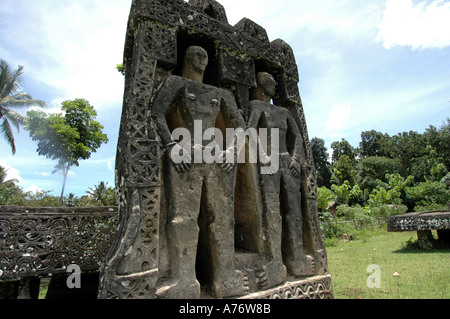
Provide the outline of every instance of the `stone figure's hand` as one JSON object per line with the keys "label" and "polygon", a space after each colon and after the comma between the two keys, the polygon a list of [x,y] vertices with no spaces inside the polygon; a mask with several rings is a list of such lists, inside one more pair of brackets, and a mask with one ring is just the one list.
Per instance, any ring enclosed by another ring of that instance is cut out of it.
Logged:
{"label": "stone figure's hand", "polygon": [[178,172],[186,172],[190,171],[192,163],[192,158],[190,152],[178,144],[175,144],[169,148],[169,153],[171,160],[175,167]]}
{"label": "stone figure's hand", "polygon": [[273,165],[271,157],[270,157],[265,153],[261,153],[259,156],[260,165],[264,168],[264,174],[267,175],[273,175],[277,173],[278,171],[278,167],[275,167],[275,165]]}
{"label": "stone figure's hand", "polygon": [[296,159],[292,158],[290,166],[290,170],[292,175],[297,178],[299,178],[301,175],[301,165]]}
{"label": "stone figure's hand", "polygon": [[235,166],[236,165],[236,161],[234,159],[232,163],[228,162],[227,161],[227,153],[230,151],[226,150],[228,151],[223,151],[218,155],[217,159],[217,163],[220,163],[220,166],[226,173],[230,173]]}

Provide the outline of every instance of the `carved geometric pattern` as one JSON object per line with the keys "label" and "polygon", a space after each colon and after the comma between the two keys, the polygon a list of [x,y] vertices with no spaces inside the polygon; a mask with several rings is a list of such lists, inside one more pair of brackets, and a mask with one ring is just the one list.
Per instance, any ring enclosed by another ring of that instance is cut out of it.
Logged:
{"label": "carved geometric pattern", "polygon": [[250,87],[256,87],[255,66],[254,61],[248,57],[244,56],[238,52],[230,50],[228,50],[224,47],[220,52],[220,62],[223,80],[230,81],[232,83],[237,83],[244,84]]}
{"label": "carved geometric pattern", "polygon": [[97,270],[114,235],[117,222],[117,207],[80,208],[31,208],[2,206],[0,210],[0,280],[14,279],[41,276],[45,276],[49,274],[66,273],[67,265],[76,264],[80,266],[82,271]]}
{"label": "carved geometric pattern", "polygon": [[157,267],[158,267],[158,260],[159,256],[158,252],[159,246],[158,238],[159,232],[159,211],[160,191],[155,189],[140,189],[141,215],[141,223],[137,239],[135,242],[135,246],[132,253],[133,263],[139,267],[138,272],[148,271]]}
{"label": "carved geometric pattern", "polygon": [[213,2],[206,0],[189,0],[189,4],[197,9],[197,11],[202,12],[206,14],[212,18],[219,21],[223,23],[228,23],[226,13],[224,8],[221,4],[217,2]]}
{"label": "carved geometric pattern", "polygon": [[160,183],[159,169],[160,171],[160,143],[157,141],[146,139],[134,139],[129,142],[129,148],[128,152],[130,164],[129,171],[129,186],[138,187],[145,187],[158,186]]}
{"label": "carved geometric pattern", "polygon": [[259,25],[247,18],[244,18],[238,22],[234,27],[241,32],[245,34],[249,35],[255,39],[262,42],[269,43],[269,38],[265,29]]}
{"label": "carved geometric pattern", "polygon": [[154,294],[154,288],[149,283],[148,276],[133,276],[135,277],[123,278],[119,278],[109,286],[106,294],[105,299],[144,299],[149,297],[147,296]]}
{"label": "carved geometric pattern", "polygon": [[333,291],[330,275],[318,276],[298,281],[288,282],[280,287],[275,288],[262,292],[257,293],[247,296],[241,299],[333,299]]}

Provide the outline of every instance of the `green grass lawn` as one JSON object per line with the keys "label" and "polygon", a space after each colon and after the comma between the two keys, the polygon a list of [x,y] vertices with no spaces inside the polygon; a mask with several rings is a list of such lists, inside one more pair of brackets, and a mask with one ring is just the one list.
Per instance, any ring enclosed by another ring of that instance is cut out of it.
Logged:
{"label": "green grass lawn", "polygon": [[[370,299],[450,299],[450,250],[436,249],[429,251],[422,251],[414,245],[406,243],[417,240],[416,232],[389,233],[384,230],[378,230],[371,233],[367,233],[362,236],[357,236],[357,240],[345,242],[334,242],[334,245],[327,247],[328,260],[334,291],[335,299],[353,299],[357,298]],[[379,265],[381,272],[381,288],[368,288],[367,283],[368,276],[367,267],[373,264]],[[393,275],[398,272],[398,276]]]}
{"label": "green grass lawn", "polygon": [[[417,245],[406,243],[417,240],[416,232],[389,233],[385,230],[375,230],[375,231],[357,234],[356,240],[344,242],[335,240],[328,244],[327,248],[329,268],[331,273],[335,299],[355,299],[360,298],[369,299],[450,299],[450,250],[436,249],[429,251],[423,251],[417,248]],[[381,272],[381,287],[371,289],[367,287],[367,279],[369,275],[367,267],[373,264],[379,265]],[[40,299],[44,299],[49,279],[42,279],[41,284],[41,290]],[[392,276],[397,272],[400,276]]]}

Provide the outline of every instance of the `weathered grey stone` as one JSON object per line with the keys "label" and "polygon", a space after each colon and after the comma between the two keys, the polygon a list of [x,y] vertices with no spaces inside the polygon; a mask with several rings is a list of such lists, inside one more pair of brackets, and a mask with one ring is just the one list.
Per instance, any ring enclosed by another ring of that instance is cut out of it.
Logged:
{"label": "weathered grey stone", "polygon": [[[249,19],[243,19],[235,26],[229,26],[225,10],[218,2],[211,0],[134,0],[131,8],[124,54],[125,89],[116,163],[116,183],[119,195],[119,224],[118,231],[101,268],[99,298],[169,298],[236,297],[261,293],[273,287],[286,285],[308,276],[320,296],[332,296],[331,281],[327,286],[316,284],[315,279],[323,276],[329,279],[326,253],[317,215],[317,190],[312,156],[303,109],[298,88],[299,75],[293,52],[290,46],[280,39],[270,42],[264,29]],[[267,128],[280,129],[280,167],[270,174],[261,174],[260,169],[266,166],[248,162],[219,162],[228,156],[232,158],[249,151],[248,146],[240,148],[227,139],[215,148],[201,138],[192,145],[186,145],[172,133],[177,129],[183,129],[195,138],[198,124],[202,133],[211,127],[217,135],[227,136],[227,129]],[[219,161],[211,162],[204,159],[193,162],[205,150]]]}
{"label": "weathered grey stone", "polygon": [[[97,271],[115,233],[117,222],[117,207],[104,207],[74,208],[60,207],[54,208],[5,206],[0,206],[0,298],[15,299],[37,299],[39,292],[40,278],[52,276],[59,274],[67,274],[67,267],[72,264],[77,264],[83,272]],[[63,298],[61,294],[55,293],[56,297]]]}
{"label": "weathered grey stone", "polygon": [[433,241],[432,230],[436,230],[440,241],[445,244],[449,242],[450,222],[450,210],[444,210],[440,211],[418,212],[413,213],[409,213],[401,215],[393,216],[388,220],[388,231],[392,232],[413,231],[417,231],[418,242],[420,247],[424,249],[429,249],[433,248]]}

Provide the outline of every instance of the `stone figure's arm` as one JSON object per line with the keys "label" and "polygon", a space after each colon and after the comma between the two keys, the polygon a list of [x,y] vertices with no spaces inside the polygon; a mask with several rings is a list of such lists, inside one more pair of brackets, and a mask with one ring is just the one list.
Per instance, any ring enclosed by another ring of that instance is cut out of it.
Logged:
{"label": "stone figure's arm", "polygon": [[185,149],[173,140],[172,134],[169,127],[166,119],[166,115],[179,99],[183,91],[185,84],[182,78],[176,77],[170,77],[163,85],[160,90],[156,95],[153,103],[152,112],[159,136],[161,140],[163,148],[167,148],[173,164],[178,172],[188,172],[191,168],[191,161],[190,150]]}
{"label": "stone figure's arm", "polygon": [[[259,160],[260,165],[265,167],[266,174],[270,175],[274,174],[279,170],[272,167],[272,158],[269,156],[261,145],[262,144],[266,144],[265,142],[260,140],[259,132],[257,132],[258,146],[257,144],[257,153]],[[247,129],[255,129],[255,133],[258,126],[259,122],[263,114],[263,108],[266,106],[259,105],[258,101],[250,102],[250,117],[247,125]],[[273,156],[279,156],[274,154],[273,154]],[[267,144],[266,148],[267,150]]]}
{"label": "stone figure's arm", "polygon": [[[220,107],[223,120],[225,124],[226,128],[240,129],[245,130],[245,122],[241,113],[241,112],[237,106],[234,96],[230,91],[222,90],[223,92],[220,103]],[[219,156],[219,163],[222,163],[221,166],[224,171],[229,172],[233,169],[237,161],[237,157],[241,150],[237,148],[234,137],[229,139],[227,135],[225,149]]]}
{"label": "stone figure's arm", "polygon": [[287,114],[288,133],[293,141],[292,150],[289,150],[291,154],[292,161],[291,162],[290,169],[292,173],[295,177],[300,177],[301,171],[301,155],[303,140],[299,129],[295,120],[290,111],[286,110]]}
{"label": "stone figure's arm", "polygon": [[247,124],[247,128],[254,128],[256,129],[262,113],[260,109],[251,105],[252,103],[250,102],[251,107],[250,108],[250,116]]}
{"label": "stone figure's arm", "polygon": [[224,117],[225,123],[229,128],[240,128],[245,129],[245,122],[241,112],[237,106],[234,95],[230,91],[223,90],[223,94],[221,104],[221,111]]}
{"label": "stone figure's arm", "polygon": [[175,143],[172,138],[172,135],[168,126],[166,119],[166,115],[170,109],[177,101],[179,99],[182,92],[183,82],[181,78],[169,77],[157,93],[153,102],[152,111],[153,118],[157,128],[163,147],[169,146]]}

